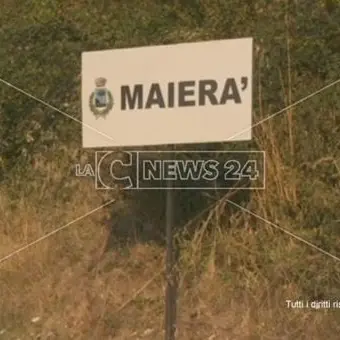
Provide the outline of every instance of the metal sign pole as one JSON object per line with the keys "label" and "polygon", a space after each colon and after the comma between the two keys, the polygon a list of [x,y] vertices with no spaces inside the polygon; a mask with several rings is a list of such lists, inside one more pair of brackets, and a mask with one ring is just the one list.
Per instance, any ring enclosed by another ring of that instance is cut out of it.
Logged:
{"label": "metal sign pole", "polygon": [[175,340],[176,330],[176,321],[177,287],[177,278],[175,269],[177,257],[176,244],[174,241],[173,233],[174,221],[174,197],[174,193],[172,189],[173,185],[172,181],[168,181],[167,185],[166,200],[166,279],[167,277],[165,316],[165,340]]}

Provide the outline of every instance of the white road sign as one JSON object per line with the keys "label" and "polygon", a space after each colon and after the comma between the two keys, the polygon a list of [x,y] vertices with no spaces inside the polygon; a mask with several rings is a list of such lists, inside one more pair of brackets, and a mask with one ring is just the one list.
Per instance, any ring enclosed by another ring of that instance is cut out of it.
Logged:
{"label": "white road sign", "polygon": [[82,101],[83,147],[88,148],[95,147],[138,146],[189,143],[199,143],[250,140],[252,119],[252,64],[253,38],[241,38],[243,39],[220,40],[203,42],[86,52],[82,53]]}

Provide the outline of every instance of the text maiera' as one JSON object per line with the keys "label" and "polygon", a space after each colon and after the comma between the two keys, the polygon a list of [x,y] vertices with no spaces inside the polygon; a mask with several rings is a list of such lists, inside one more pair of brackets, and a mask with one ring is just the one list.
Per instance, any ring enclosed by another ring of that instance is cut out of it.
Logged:
{"label": "text maiera'", "polygon": [[227,78],[222,85],[215,80],[209,79],[196,81],[192,80],[189,81],[169,82],[166,87],[166,91],[162,90],[161,84],[157,83],[153,83],[147,88],[142,84],[136,84],[132,86],[124,85],[120,86],[121,102],[121,110],[149,109],[158,106],[158,108],[165,108],[199,106],[212,105],[223,105],[230,101],[234,101],[234,103],[239,104],[242,102],[240,92],[245,90],[248,85],[248,77],[241,77],[240,87],[234,78]]}

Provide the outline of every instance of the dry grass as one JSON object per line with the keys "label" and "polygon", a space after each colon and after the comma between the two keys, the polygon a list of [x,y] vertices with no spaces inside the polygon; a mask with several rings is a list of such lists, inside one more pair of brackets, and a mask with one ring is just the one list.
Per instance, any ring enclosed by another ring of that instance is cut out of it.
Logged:
{"label": "dry grass", "polygon": [[[181,240],[180,281],[180,293],[178,305],[178,339],[321,339],[325,337],[335,339],[338,329],[338,310],[290,309],[286,308],[286,299],[318,299],[313,293],[313,287],[321,285],[326,299],[337,297],[329,295],[339,282],[334,272],[339,268],[337,263],[282,234],[247,214],[241,212],[232,219],[233,229],[225,229],[222,217],[226,202],[221,202],[196,223],[198,228],[190,240]],[[0,264],[0,299],[1,303],[0,322],[1,339],[78,339],[161,339],[163,335],[164,292],[164,249],[154,244],[137,244],[129,247],[114,250],[101,256],[100,250],[107,237],[107,231],[101,222],[102,212],[97,212]],[[69,222],[101,204],[102,197],[93,191],[92,184],[82,180],[68,202],[51,199],[38,191],[12,201],[6,188],[1,189],[0,258],[60,226]],[[279,158],[274,142],[267,155],[269,181],[267,191],[254,193],[250,206],[251,210],[272,221],[280,220],[289,228],[296,225],[293,219],[282,215],[275,205],[269,203],[276,194],[282,202],[292,199],[278,167]],[[311,237],[311,233],[300,230],[300,236]],[[59,177],[51,174],[57,183]],[[43,180],[51,182],[51,177]],[[280,177],[270,176],[275,173]]]}
{"label": "dry grass", "polygon": [[[178,340],[275,339],[337,339],[339,330],[339,311],[335,309],[324,310],[287,308],[286,300],[336,300],[340,297],[339,282],[339,262],[299,242],[241,210],[228,221],[224,217],[227,201],[221,201],[194,222],[196,233],[190,238],[181,238],[180,279],[178,310]],[[45,339],[162,339],[163,331],[165,282],[163,273],[164,263],[164,248],[154,244],[139,243],[103,254],[102,250],[108,237],[108,232],[102,221],[107,209],[92,214],[50,237],[0,263],[0,339],[12,340]],[[70,168],[70,155],[65,155],[65,159],[47,161],[37,160],[32,171],[41,174],[28,184],[26,192],[18,193],[20,178],[4,184],[0,191],[0,259],[44,235],[100,206],[107,197],[94,190],[93,183],[83,178],[68,177],[65,185],[65,169]],[[275,136],[273,125],[271,121],[255,128],[255,140],[260,150],[266,150],[266,171],[267,183],[265,191],[254,191],[248,209],[335,254],[340,248],[336,225],[331,230],[321,223],[314,223],[315,216],[331,213],[338,202],[333,188],[316,178],[306,186],[302,167],[287,166],[285,150]],[[310,166],[310,174],[324,161],[320,160]],[[338,164],[334,158],[324,158],[334,165]],[[258,120],[265,116],[261,111]]]}

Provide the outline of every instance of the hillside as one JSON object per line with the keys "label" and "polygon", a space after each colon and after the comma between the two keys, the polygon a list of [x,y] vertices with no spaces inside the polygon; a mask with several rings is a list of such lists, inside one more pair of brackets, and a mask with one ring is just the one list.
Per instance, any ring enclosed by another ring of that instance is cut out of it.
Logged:
{"label": "hillside", "polygon": [[[180,259],[179,263],[178,340],[338,339],[340,315],[340,88],[340,2],[335,0],[269,1],[214,0],[208,1],[183,0],[169,1],[102,1],[0,0],[0,336],[0,340],[57,339],[63,340],[112,339],[162,339],[164,326],[165,259],[163,211],[164,196],[129,193],[118,190],[96,191],[92,177],[75,177],[75,164],[93,163],[94,151],[81,149],[80,65],[82,51],[245,37],[254,37],[253,142],[214,146],[228,150],[260,150],[266,152],[266,190],[254,190],[244,196],[202,198],[198,192],[181,193],[176,208],[185,217],[179,224]],[[142,219],[142,227],[134,227],[132,218]],[[314,302],[330,301],[332,308],[318,304]],[[198,145],[198,150],[211,149],[211,145]],[[188,204],[197,200],[201,204],[195,208]],[[300,302],[293,305],[287,300]]]}

